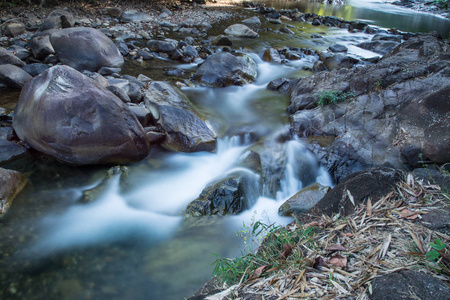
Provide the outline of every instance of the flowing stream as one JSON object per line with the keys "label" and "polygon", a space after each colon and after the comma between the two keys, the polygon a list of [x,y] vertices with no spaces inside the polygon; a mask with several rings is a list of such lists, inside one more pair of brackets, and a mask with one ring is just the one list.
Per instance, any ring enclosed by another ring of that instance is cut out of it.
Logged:
{"label": "flowing stream", "polygon": [[[262,52],[270,46],[306,47],[321,50],[336,42],[347,45],[350,54],[360,57],[370,57],[376,54],[354,47],[357,43],[368,40],[373,36],[362,33],[350,33],[346,30],[292,22],[294,35],[280,35],[272,31],[262,32],[260,39],[236,41],[243,51],[249,52],[258,64],[258,78],[254,83],[240,87],[218,89],[195,87],[183,89],[193,103],[204,113],[219,136],[217,153],[170,153],[154,148],[148,159],[129,167],[127,175],[116,175],[105,182],[104,192],[90,203],[80,203],[82,192],[100,184],[108,169],[96,167],[71,167],[40,159],[23,172],[29,176],[32,186],[17,198],[9,212],[0,222],[0,278],[3,295],[8,295],[8,299],[181,299],[190,295],[211,277],[215,255],[233,257],[249,250],[236,232],[244,231],[257,219],[269,224],[287,224],[294,219],[279,216],[277,212],[283,201],[306,185],[317,182],[327,185],[333,185],[327,172],[299,140],[286,141],[277,153],[285,159],[279,188],[274,195],[263,181],[254,205],[240,215],[221,218],[208,218],[195,223],[186,222],[183,218],[185,207],[197,197],[208,183],[238,169],[256,140],[272,140],[286,133],[288,120],[285,110],[289,102],[287,96],[269,91],[265,88],[271,80],[282,77],[295,78],[311,75],[302,67],[311,67],[315,61],[308,57],[282,65],[270,64],[261,60]],[[361,18],[378,26],[392,26],[379,24],[376,11],[371,13],[372,5],[364,9],[350,1],[351,6],[337,7],[314,3],[317,13],[329,14],[327,8],[337,15],[349,19]],[[149,65],[130,64],[123,69],[124,74],[146,74],[153,78],[163,70],[175,67],[174,63],[160,60],[156,70]],[[301,2],[277,1],[274,6],[293,8]],[[313,33],[323,33],[325,38],[314,42],[308,37]],[[390,6],[389,12],[397,16],[404,15],[395,7]],[[196,65],[183,65],[187,72],[195,71]],[[350,9],[359,13],[339,15]]]}

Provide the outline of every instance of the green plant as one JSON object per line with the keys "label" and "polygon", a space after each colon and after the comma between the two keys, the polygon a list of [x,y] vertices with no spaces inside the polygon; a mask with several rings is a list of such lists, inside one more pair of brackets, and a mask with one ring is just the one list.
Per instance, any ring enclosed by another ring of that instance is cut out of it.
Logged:
{"label": "green plant", "polygon": [[439,239],[435,239],[434,243],[430,241],[430,245],[432,249],[426,253],[426,257],[431,260],[434,261],[438,260],[440,256],[440,251],[441,253],[444,249],[445,251],[446,245]]}
{"label": "green plant", "polygon": [[449,8],[450,0],[435,0],[434,3],[436,5],[444,9],[448,9]]}
{"label": "green plant", "polygon": [[334,90],[330,91],[322,91],[320,95],[318,95],[319,99],[317,103],[320,106],[322,106],[330,104],[334,104],[348,100],[348,99],[356,96],[353,92],[349,92],[345,93],[343,91],[339,90]]}
{"label": "green plant", "polygon": [[229,258],[223,258],[213,253],[217,258],[213,263],[215,266],[213,272],[213,276],[222,282],[233,284],[240,281],[245,281],[251,277],[257,277],[264,276],[270,272],[290,264],[301,265],[303,262],[303,255],[298,246],[299,243],[310,243],[313,241],[314,231],[313,227],[303,230],[297,230],[291,231],[281,226],[268,225],[258,221],[259,222],[255,222],[250,233],[253,238],[257,239],[264,235],[260,247],[255,251],[248,251],[248,253],[241,253],[242,255],[233,259]]}

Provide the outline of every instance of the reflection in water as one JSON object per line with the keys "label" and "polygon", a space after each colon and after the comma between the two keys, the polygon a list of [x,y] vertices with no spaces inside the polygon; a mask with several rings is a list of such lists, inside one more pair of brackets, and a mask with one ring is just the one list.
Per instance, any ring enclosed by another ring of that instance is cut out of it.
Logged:
{"label": "reflection in water", "polygon": [[292,9],[296,8],[300,11],[314,13],[327,16],[331,15],[349,20],[363,21],[376,26],[387,29],[392,28],[407,32],[423,32],[438,31],[443,38],[450,38],[450,20],[436,15],[416,11],[400,6],[393,5],[380,0],[347,0],[347,5],[336,5],[324,4],[319,2],[282,0],[269,0],[260,2],[266,3],[266,6],[281,9]]}

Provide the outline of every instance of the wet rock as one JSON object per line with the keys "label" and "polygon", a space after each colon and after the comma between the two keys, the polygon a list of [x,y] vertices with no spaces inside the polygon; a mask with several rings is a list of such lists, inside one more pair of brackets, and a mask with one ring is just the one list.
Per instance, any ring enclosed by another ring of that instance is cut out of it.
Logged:
{"label": "wet rock", "polygon": [[196,48],[190,45],[189,45],[185,47],[183,51],[184,56],[193,58],[198,57],[198,51],[195,49]]}
{"label": "wet rock", "polygon": [[20,23],[10,23],[3,26],[2,29],[4,35],[10,37],[16,37],[23,34],[27,33],[27,31],[24,25]]}
{"label": "wet rock", "polygon": [[343,215],[348,215],[357,210],[359,205],[365,203],[370,198],[373,203],[377,201],[386,195],[394,189],[396,184],[400,179],[400,173],[395,169],[384,167],[379,167],[354,173],[345,178],[322,198],[309,212],[318,215],[324,214],[330,216],[336,213],[340,213]]}
{"label": "wet rock", "polygon": [[213,40],[213,44],[219,46],[231,46],[233,43],[228,37],[221,35],[219,36]]}
{"label": "wet rock", "polygon": [[304,188],[300,191],[291,197],[280,206],[278,213],[282,216],[291,216],[296,214],[303,213],[307,211],[313,207],[316,203],[320,201],[331,188],[328,186],[324,186],[318,183],[315,183],[310,186]]}
{"label": "wet rock", "polygon": [[45,57],[51,54],[55,54],[55,51],[50,41],[50,39],[49,35],[40,35],[32,37],[28,44],[35,58],[39,59],[40,60],[44,59]]}
{"label": "wet rock", "polygon": [[186,214],[195,217],[215,215],[222,215],[238,214],[250,207],[254,204],[258,196],[258,189],[257,176],[248,171],[238,171],[230,174],[225,177],[207,185],[198,198],[189,204],[186,210]]}
{"label": "wet rock", "polygon": [[337,69],[338,70],[343,68],[347,68],[347,69],[351,68],[358,63],[359,63],[359,60],[354,58],[353,57],[340,54],[338,54],[324,60],[323,63],[326,68],[330,70],[333,70]]}
{"label": "wet rock", "polygon": [[450,294],[450,288],[440,280],[425,273],[411,270],[404,270],[397,272],[383,275],[375,278],[372,283],[372,294],[368,297],[372,300],[391,299],[448,299]]}
{"label": "wet rock", "polygon": [[2,83],[9,87],[13,88],[20,89],[32,78],[29,74],[20,68],[14,65],[8,64],[2,64],[4,65],[0,65],[0,83]]}
{"label": "wet rock", "polygon": [[142,93],[141,88],[137,83],[133,82],[130,82],[130,83],[126,85],[124,89],[129,97],[132,103],[139,103],[142,101],[143,95],[143,91]]}
{"label": "wet rock", "polygon": [[21,67],[25,66],[25,63],[16,56],[4,48],[2,47],[0,47],[0,65],[7,64],[15,65],[16,66]]}
{"label": "wet rock", "polygon": [[267,89],[269,90],[283,92],[288,92],[289,85],[291,81],[290,79],[284,78],[280,78],[272,81],[267,85]]}
{"label": "wet rock", "polygon": [[50,40],[55,51],[62,63],[70,66],[80,71],[85,70],[96,71],[103,67],[120,67],[124,61],[122,56],[114,43],[105,35],[101,32],[93,28],[77,27],[75,28],[69,28],[60,30],[51,34]]}
{"label": "wet rock", "polygon": [[0,168],[0,216],[6,213],[13,201],[16,196],[22,191],[26,184],[27,180],[25,176],[20,173],[16,171],[4,169],[5,168]]}
{"label": "wet rock", "polygon": [[284,54],[286,59],[291,60],[298,60],[302,58],[301,54],[293,52],[288,50],[288,51],[284,52],[286,53]]}
{"label": "wet rock", "polygon": [[251,27],[253,26],[258,27],[256,26],[261,26],[262,23],[261,22],[259,18],[260,17],[255,16],[254,17],[248,18],[243,20],[242,22],[243,24]]}
{"label": "wet rock", "polygon": [[150,111],[145,107],[136,105],[131,105],[133,106],[129,106],[130,111],[135,115],[143,127],[147,127],[156,123],[154,118]]}
{"label": "wet rock", "polygon": [[149,88],[145,91],[144,98],[145,106],[150,110],[152,114],[166,134],[166,138],[163,145],[172,150],[185,152],[208,151],[214,151],[216,146],[216,136],[205,121],[203,116],[198,112],[183,93],[178,89],[165,82],[155,81],[150,84]]}
{"label": "wet rock", "polygon": [[347,52],[348,50],[349,49],[345,46],[340,44],[334,44],[329,47],[329,50],[336,53],[341,52]]}
{"label": "wet rock", "polygon": [[318,34],[313,34],[309,37],[314,38],[322,38],[324,37]]}
{"label": "wet rock", "polygon": [[124,90],[116,86],[111,85],[107,87],[106,88],[120,99],[125,103],[127,103],[131,102],[131,100],[127,94]]}
{"label": "wet rock", "polygon": [[143,60],[152,60],[156,57],[154,55],[149,52],[145,50],[139,50],[138,52],[138,56],[142,57]]}
{"label": "wet rock", "polygon": [[123,12],[123,10],[119,7],[109,7],[107,8],[106,9],[108,14],[112,17],[117,18],[121,16]]}
{"label": "wet rock", "polygon": [[393,41],[399,43],[401,43],[402,39],[402,36],[400,35],[381,34],[376,34],[372,39],[372,41]]}
{"label": "wet rock", "polygon": [[254,81],[257,75],[257,64],[251,57],[245,54],[239,54],[235,55],[225,52],[210,55],[203,64],[199,68],[193,78],[201,83],[201,84],[212,87],[224,87],[234,85],[242,85]]}
{"label": "wet rock", "polygon": [[294,32],[288,28],[286,27],[281,27],[280,30],[280,32],[288,34],[295,34],[295,32]]}
{"label": "wet rock", "polygon": [[365,42],[355,45],[361,48],[375,52],[383,55],[389,52],[393,49],[400,44],[399,42],[387,40],[374,40],[376,41]]}
{"label": "wet rock", "polygon": [[235,24],[226,28],[224,32],[225,34],[238,37],[247,38],[255,38],[259,37],[259,34],[258,34],[245,25],[241,24]]}
{"label": "wet rock", "polygon": [[121,182],[122,184],[128,175],[128,167],[124,166],[117,166],[109,168],[105,176],[100,182],[99,184],[92,188],[83,191],[79,202],[84,203],[88,203],[92,202],[97,199],[103,194],[105,193],[112,183],[112,179],[118,176],[122,177],[121,178]]}
{"label": "wet rock", "polygon": [[9,52],[13,54],[20,59],[23,60],[29,57],[30,56],[30,52],[25,48],[21,46],[17,45],[12,45],[7,48],[7,49]]}
{"label": "wet rock", "polygon": [[269,62],[277,63],[281,63],[282,61],[281,57],[279,53],[276,49],[272,48],[269,48],[268,50],[267,48],[263,54],[263,60]]}
{"label": "wet rock", "polygon": [[0,139],[0,165],[3,165],[14,160],[24,157],[26,155],[27,151],[24,147],[15,143],[6,140]]}
{"label": "wet rock", "polygon": [[75,24],[75,20],[73,14],[68,11],[64,10],[56,10],[52,12],[51,12],[46,19],[44,19],[40,27],[41,31],[52,29],[66,28],[73,27]]}
{"label": "wet rock", "polygon": [[149,40],[147,44],[147,45],[151,51],[157,52],[161,52],[169,54],[171,54],[175,51],[177,46],[177,42],[173,40],[164,40],[166,41],[160,40]]}
{"label": "wet rock", "polygon": [[124,23],[137,22],[145,22],[152,21],[153,19],[151,16],[145,13],[137,11],[138,10],[129,10],[123,12],[120,17],[120,21]]}
{"label": "wet rock", "polygon": [[22,91],[14,113],[14,128],[18,136],[33,148],[70,164],[123,164],[138,161],[147,156],[149,152],[149,144],[142,127],[134,115],[119,98],[107,90],[95,84],[92,80],[75,70],[67,66],[55,66],[29,81]]}
{"label": "wet rock", "polygon": [[313,70],[318,72],[327,70],[327,69],[322,61],[319,60],[315,62],[313,66]]}

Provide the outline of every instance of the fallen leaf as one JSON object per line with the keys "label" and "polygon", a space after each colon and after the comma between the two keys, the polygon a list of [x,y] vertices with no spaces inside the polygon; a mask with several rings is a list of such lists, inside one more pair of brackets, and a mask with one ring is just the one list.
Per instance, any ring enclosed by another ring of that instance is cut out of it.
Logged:
{"label": "fallen leaf", "polygon": [[404,218],[412,220],[418,218],[418,214],[409,210],[405,208],[406,209],[404,209],[399,213],[399,217],[402,218]]}
{"label": "fallen leaf", "polygon": [[351,191],[347,190],[347,194],[349,198],[349,199],[353,205],[354,207],[355,205],[355,203],[354,198],[350,192]]}
{"label": "fallen leaf", "polygon": [[342,256],[338,254],[334,255],[327,261],[331,264],[338,267],[345,268],[346,268],[347,264],[347,258]]}
{"label": "fallen leaf", "polygon": [[317,256],[319,257],[316,257],[313,267],[314,268],[318,269],[320,270],[322,266],[324,267],[328,267],[327,263],[325,261],[321,256]]}
{"label": "fallen leaf", "polygon": [[285,243],[283,246],[283,251],[279,256],[279,258],[283,259],[287,259],[288,257],[292,252],[292,245],[290,244]]}
{"label": "fallen leaf", "polygon": [[257,277],[256,278],[261,276],[264,272],[270,265],[264,265],[256,269],[253,273],[253,277]]}
{"label": "fallen leaf", "polygon": [[333,245],[328,247],[324,250],[329,251],[347,251],[347,249],[341,245]]}
{"label": "fallen leaf", "polygon": [[319,226],[319,223],[314,221],[312,222],[311,222],[307,224],[306,223],[303,227],[304,229],[308,229],[310,227],[315,226]]}
{"label": "fallen leaf", "polygon": [[349,237],[353,237],[354,235],[354,234],[349,232],[347,233],[340,233],[344,236]]}

